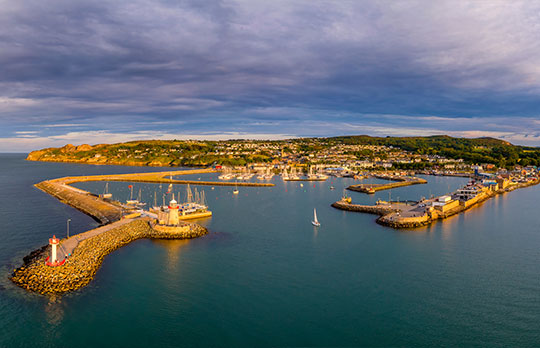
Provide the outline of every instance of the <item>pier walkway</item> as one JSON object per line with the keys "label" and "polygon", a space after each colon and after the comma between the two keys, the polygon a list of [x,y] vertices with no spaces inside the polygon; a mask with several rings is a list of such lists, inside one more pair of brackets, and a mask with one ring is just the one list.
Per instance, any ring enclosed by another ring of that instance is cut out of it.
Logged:
{"label": "pier walkway", "polygon": [[91,230],[72,236],[62,241],[58,250],[58,259],[61,260],[65,258],[69,255],[73,253],[73,251],[78,245],[82,241],[121,226],[122,226],[131,222],[136,219],[127,218]]}

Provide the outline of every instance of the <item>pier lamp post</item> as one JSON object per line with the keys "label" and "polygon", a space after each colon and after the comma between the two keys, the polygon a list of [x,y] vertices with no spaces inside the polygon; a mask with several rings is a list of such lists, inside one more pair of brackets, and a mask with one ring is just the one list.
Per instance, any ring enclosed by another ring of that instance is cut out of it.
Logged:
{"label": "pier lamp post", "polygon": [[69,228],[71,219],[67,219],[67,238],[69,238]]}

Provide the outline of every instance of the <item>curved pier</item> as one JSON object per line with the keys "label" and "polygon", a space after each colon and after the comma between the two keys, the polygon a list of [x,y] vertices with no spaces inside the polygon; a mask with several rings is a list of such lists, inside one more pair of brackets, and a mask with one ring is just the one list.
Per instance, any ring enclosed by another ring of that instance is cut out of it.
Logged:
{"label": "curved pier", "polygon": [[[141,238],[164,239],[187,239],[199,237],[207,233],[206,229],[196,223],[180,222],[178,226],[170,227],[157,226],[148,218],[137,217],[141,214],[133,214],[132,218],[122,219],[123,208],[117,203],[102,199],[86,191],[70,186],[71,183],[85,181],[128,181],[173,183],[178,184],[187,183],[215,185],[223,185],[228,183],[221,183],[165,179],[166,176],[204,173],[213,172],[210,170],[192,170],[186,171],[126,174],[120,175],[106,175],[67,177],[45,181],[34,185],[38,188],[67,204],[91,216],[104,225],[98,228],[61,240],[56,254],[61,261],[61,265],[54,267],[47,266],[45,262],[50,253],[50,246],[45,246],[32,252],[22,260],[24,265],[14,270],[11,279],[16,284],[26,289],[44,294],[49,293],[61,293],[78,289],[88,284],[92,279],[106,255],[124,245]],[[264,184],[238,183],[237,186],[274,186],[271,184]]]}
{"label": "curved pier", "polygon": [[[62,266],[56,267],[45,266],[45,260],[48,255],[48,248],[43,248],[32,253],[32,257],[28,259],[23,266],[14,270],[11,279],[16,284],[28,290],[43,294],[56,293],[62,293],[75,290],[85,286],[90,282],[101,265],[105,256],[117,249],[135,240],[143,238],[160,239],[186,239],[199,237],[207,233],[206,229],[198,225],[186,223],[183,227],[169,231],[165,230],[159,231],[152,228],[147,219],[138,218],[127,222],[119,221],[118,225],[83,240],[79,242],[73,253]],[[84,233],[92,233],[93,230]]]}

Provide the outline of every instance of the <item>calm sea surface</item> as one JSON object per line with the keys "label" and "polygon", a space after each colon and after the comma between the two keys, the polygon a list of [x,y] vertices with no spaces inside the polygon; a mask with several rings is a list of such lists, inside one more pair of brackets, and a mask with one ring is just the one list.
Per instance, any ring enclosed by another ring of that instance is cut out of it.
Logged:
{"label": "calm sea surface", "polygon": [[[206,237],[189,241],[136,241],[107,256],[94,281],[88,287],[56,299],[28,293],[10,283],[8,276],[27,253],[45,244],[52,235],[66,235],[66,219],[71,218],[71,233],[79,233],[98,226],[94,220],[33,187],[38,181],[69,175],[120,173],[164,170],[160,168],[105,166],[28,162],[19,154],[0,154],[0,347],[155,347],[354,346],[470,346],[531,347],[540,345],[540,185],[519,190],[495,198],[472,210],[428,227],[412,230],[395,230],[375,224],[376,216],[335,210],[330,205],[353,180],[335,178],[323,183],[285,183],[275,178],[273,188],[239,188],[241,194],[233,196],[231,187],[191,186],[204,192],[214,217],[200,222],[211,231]],[[464,178],[425,177],[430,183],[381,192],[371,196],[350,191],[353,202],[373,203],[378,199],[404,200],[443,194],[466,183]],[[155,192],[159,204],[166,186],[134,183],[135,196],[141,190],[142,199],[152,206]],[[109,187],[115,199],[124,200],[129,197],[128,183],[110,182]],[[78,183],[78,187],[97,193],[103,193],[104,183]],[[310,224],[314,207],[323,226],[315,228]],[[216,174],[190,176],[196,180],[216,180]],[[173,191],[185,197],[185,186],[177,185]]]}

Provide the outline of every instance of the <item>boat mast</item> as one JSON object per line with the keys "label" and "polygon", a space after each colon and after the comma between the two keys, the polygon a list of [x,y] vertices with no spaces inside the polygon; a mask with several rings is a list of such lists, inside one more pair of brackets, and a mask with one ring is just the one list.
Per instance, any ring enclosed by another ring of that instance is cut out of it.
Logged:
{"label": "boat mast", "polygon": [[190,184],[187,184],[187,203],[191,203],[191,202],[193,198],[192,193],[190,188]]}

